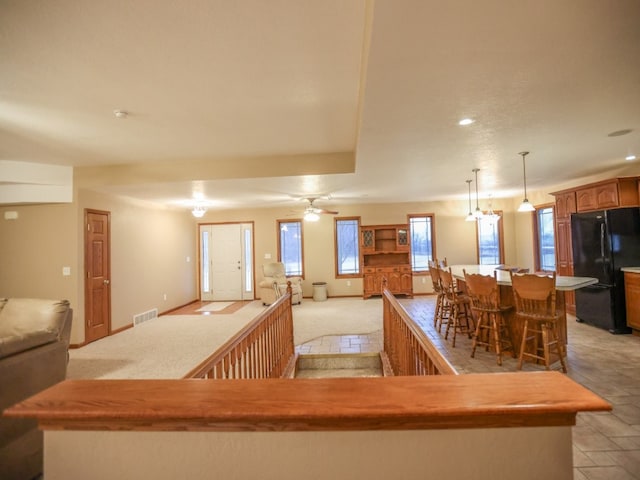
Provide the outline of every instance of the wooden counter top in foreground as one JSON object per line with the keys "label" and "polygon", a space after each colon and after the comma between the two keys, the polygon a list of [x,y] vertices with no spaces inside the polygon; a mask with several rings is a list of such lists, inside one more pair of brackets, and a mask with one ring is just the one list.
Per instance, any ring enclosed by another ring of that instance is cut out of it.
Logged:
{"label": "wooden counter top in foreground", "polygon": [[5,411],[6,416],[36,418],[44,430],[242,431],[400,430],[575,425],[576,412],[612,409],[607,402],[562,374],[555,372],[529,372],[411,377],[269,380],[71,380],[63,382]]}

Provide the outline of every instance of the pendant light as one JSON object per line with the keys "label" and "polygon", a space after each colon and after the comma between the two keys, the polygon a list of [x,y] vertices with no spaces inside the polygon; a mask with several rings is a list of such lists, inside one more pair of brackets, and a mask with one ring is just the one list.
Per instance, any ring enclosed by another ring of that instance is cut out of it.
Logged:
{"label": "pendant light", "polygon": [[527,197],[526,179],[526,175],[525,158],[530,152],[524,151],[519,153],[522,157],[523,167],[523,171],[524,193],[524,198],[518,209],[519,212],[530,212],[535,210],[534,206],[530,203]]}
{"label": "pendant light", "polygon": [[468,179],[470,180],[465,180],[468,185],[468,199],[469,209],[467,217],[464,220],[468,222],[475,221],[475,218],[472,212],[471,201],[471,188],[470,183],[471,185],[472,180]]}
{"label": "pendant light", "polygon": [[493,211],[492,207],[491,196],[489,198],[489,210],[486,216],[488,219],[489,223],[494,224],[495,224],[500,220],[501,216]]}
{"label": "pendant light", "polygon": [[476,219],[480,219],[483,217],[483,213],[481,209],[480,211],[478,197],[478,186],[477,173],[480,169],[475,167],[472,171],[474,172],[475,176],[476,201],[476,208],[473,214],[474,218]]}

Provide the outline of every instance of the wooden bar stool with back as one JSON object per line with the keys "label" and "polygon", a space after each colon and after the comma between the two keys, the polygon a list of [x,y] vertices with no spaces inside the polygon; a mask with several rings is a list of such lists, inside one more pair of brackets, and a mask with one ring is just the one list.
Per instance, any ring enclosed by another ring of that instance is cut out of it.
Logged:
{"label": "wooden bar stool with back", "polygon": [[515,353],[509,331],[509,327],[506,323],[504,314],[514,307],[501,305],[500,290],[498,285],[496,271],[493,276],[478,274],[469,274],[463,269],[467,292],[471,300],[471,308],[476,314],[476,327],[473,339],[471,357],[474,358],[477,346],[485,346],[487,352],[491,347],[495,351],[497,364],[501,366],[503,352],[510,351],[515,358]]}
{"label": "wooden bar stool with back", "polygon": [[447,339],[451,329],[453,330],[452,343],[452,347],[455,347],[456,337],[458,332],[467,334],[470,339],[473,331],[473,319],[470,309],[470,299],[466,294],[459,290],[455,282],[450,268],[448,269],[439,269],[439,273],[442,286],[445,295],[444,300],[445,309],[448,309],[448,319],[445,334],[445,339]]}
{"label": "wooden bar stool with back", "polygon": [[[566,350],[564,345],[558,334],[559,315],[556,311],[556,273],[542,275],[510,272],[514,301],[515,315],[523,320],[523,330],[517,369],[521,369],[524,358],[528,357],[543,362],[547,370],[550,370],[552,347],[560,362],[563,373],[567,372],[565,360]],[[529,344],[532,347],[530,351],[526,350]]]}
{"label": "wooden bar stool with back", "polygon": [[429,271],[432,283],[432,288],[436,296],[436,302],[433,323],[434,328],[440,331],[442,326],[444,310],[444,296],[445,296],[440,279],[438,268],[438,263],[435,259],[429,262]]}

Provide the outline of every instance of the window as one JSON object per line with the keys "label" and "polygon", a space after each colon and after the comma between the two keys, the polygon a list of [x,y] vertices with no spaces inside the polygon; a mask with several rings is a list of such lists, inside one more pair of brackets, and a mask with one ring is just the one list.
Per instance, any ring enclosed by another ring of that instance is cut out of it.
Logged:
{"label": "window", "polygon": [[434,259],[435,255],[434,234],[434,214],[412,214],[408,216],[409,220],[409,224],[411,245],[411,256],[412,270],[415,272],[427,272],[429,269],[429,261]]}
{"label": "window", "polygon": [[536,254],[535,258],[536,270],[540,270],[555,271],[556,267],[555,260],[555,246],[554,223],[554,210],[553,206],[543,206],[545,207],[536,208],[534,228],[536,248]]}
{"label": "window", "polygon": [[[477,239],[478,249],[478,263],[481,265],[496,265],[504,263],[503,235],[502,220],[495,220],[485,215],[476,222]],[[496,212],[501,217],[501,212]]]}
{"label": "window", "polygon": [[347,276],[360,276],[359,249],[359,231],[360,217],[353,217],[351,218],[335,218],[335,243],[336,277]]}
{"label": "window", "polygon": [[300,220],[290,221],[282,221],[278,220],[278,243],[279,247],[278,254],[278,260],[284,264],[285,268],[285,272],[287,276],[303,276],[303,242],[302,223]]}

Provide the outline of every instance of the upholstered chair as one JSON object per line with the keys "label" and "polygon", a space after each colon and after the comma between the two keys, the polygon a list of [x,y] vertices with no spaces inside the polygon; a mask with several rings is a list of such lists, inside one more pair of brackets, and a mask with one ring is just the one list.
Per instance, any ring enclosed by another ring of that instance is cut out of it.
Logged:
{"label": "upholstered chair", "polygon": [[302,279],[299,277],[291,277],[287,278],[285,274],[285,268],[283,263],[279,262],[274,262],[262,265],[263,275],[263,280],[258,284],[259,289],[260,299],[264,305],[269,305],[273,303],[282,295],[286,293],[287,283],[290,280],[292,289],[292,304],[300,304],[302,300]]}

